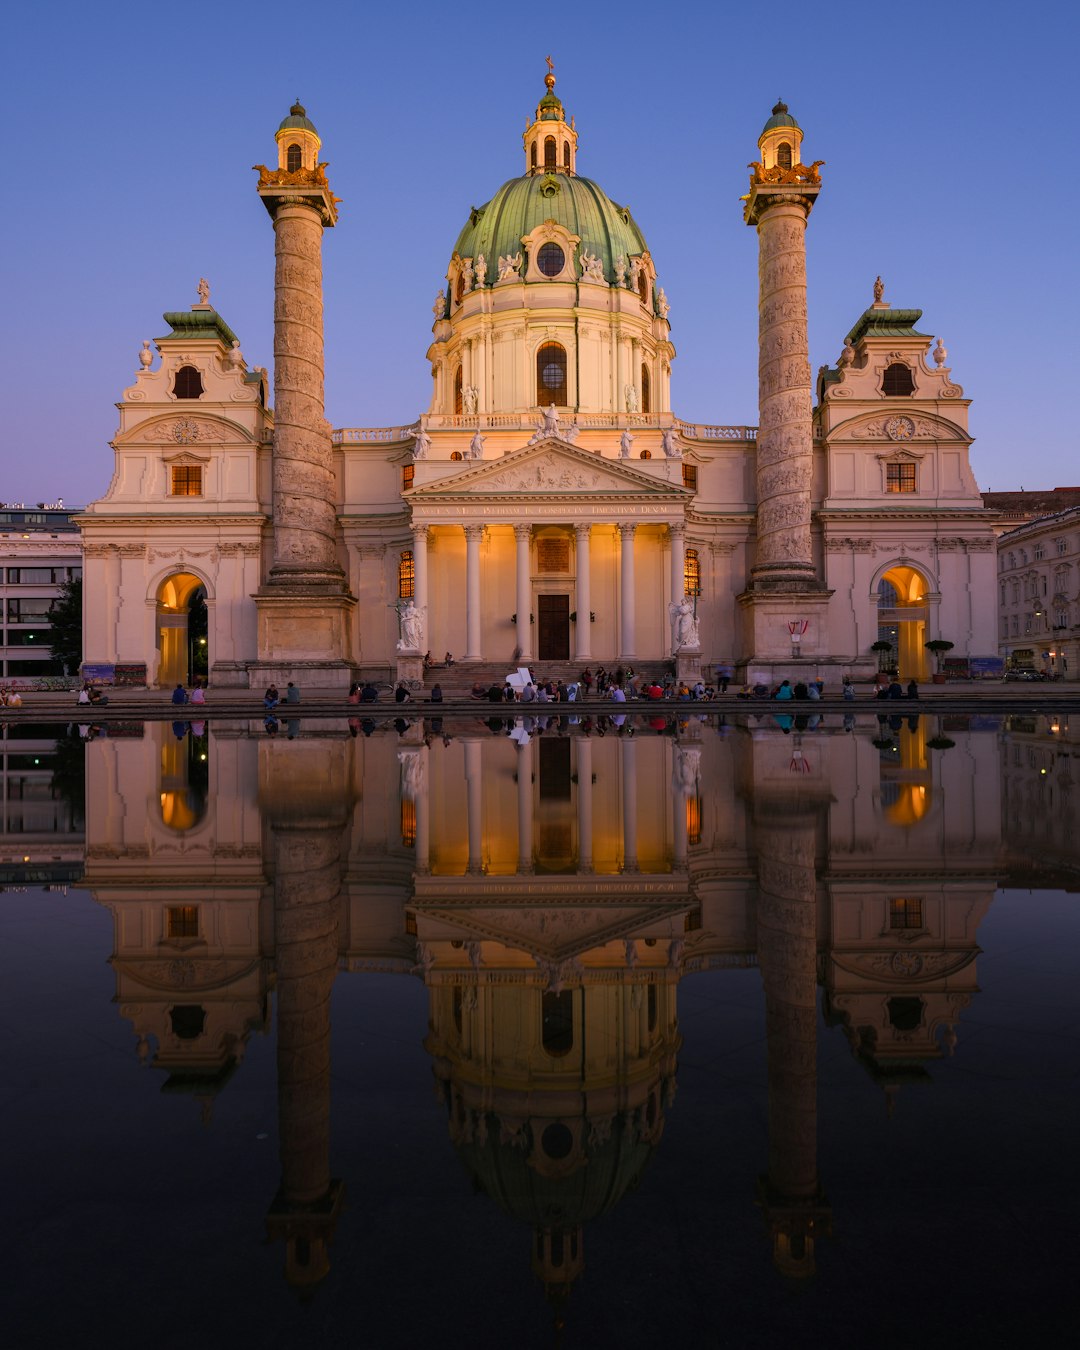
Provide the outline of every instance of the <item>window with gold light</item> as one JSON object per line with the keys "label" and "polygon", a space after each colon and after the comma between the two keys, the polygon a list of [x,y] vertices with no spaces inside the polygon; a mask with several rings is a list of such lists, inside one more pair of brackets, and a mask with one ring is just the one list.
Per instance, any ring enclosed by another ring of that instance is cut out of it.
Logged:
{"label": "window with gold light", "polygon": [[405,549],[400,555],[398,580],[399,598],[404,599],[413,599],[415,595],[415,562],[413,552]]}
{"label": "window with gold light", "polygon": [[916,465],[912,463],[893,462],[886,465],[886,490],[890,493],[914,493],[916,489]]}
{"label": "window with gold light", "polygon": [[403,796],[400,803],[400,820],[402,847],[414,847],[416,842],[416,818],[415,801]]}
{"label": "window with gold light", "polygon": [[172,465],[171,469],[170,484],[170,495],[179,496],[191,495],[198,496],[202,494],[202,466],[196,465]]}
{"label": "window with gold light", "polygon": [[685,553],[684,566],[684,594],[691,596],[701,596],[701,576],[699,555],[697,549],[687,549]]}
{"label": "window with gold light", "polygon": [[923,927],[922,898],[900,897],[890,898],[890,928],[894,930],[911,929],[918,929]]}
{"label": "window with gold light", "polygon": [[169,939],[197,938],[199,934],[198,921],[198,906],[188,905],[167,907],[167,935]]}
{"label": "window with gold light", "polygon": [[686,823],[688,844],[695,845],[701,843],[702,825],[702,798],[698,795],[686,798]]}
{"label": "window with gold light", "polygon": [[414,485],[415,467],[413,464],[407,464],[402,467],[402,490],[408,490]]}

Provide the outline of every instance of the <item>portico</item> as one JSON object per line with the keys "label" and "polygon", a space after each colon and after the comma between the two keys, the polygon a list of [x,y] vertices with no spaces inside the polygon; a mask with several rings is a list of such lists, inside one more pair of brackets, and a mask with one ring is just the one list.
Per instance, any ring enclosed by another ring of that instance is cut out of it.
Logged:
{"label": "portico", "polygon": [[672,654],[668,603],[683,600],[687,490],[679,484],[550,437],[464,471],[430,481],[403,494],[409,506],[414,568],[414,601],[426,617],[427,646],[433,651],[452,650],[467,662],[501,659],[590,662],[597,656],[658,659]]}

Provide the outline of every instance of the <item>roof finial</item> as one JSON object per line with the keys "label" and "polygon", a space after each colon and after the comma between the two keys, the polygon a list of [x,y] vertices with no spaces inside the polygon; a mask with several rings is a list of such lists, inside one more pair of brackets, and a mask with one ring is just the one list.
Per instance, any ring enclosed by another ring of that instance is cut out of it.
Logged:
{"label": "roof finial", "polygon": [[879,305],[883,302],[884,288],[884,284],[880,275],[876,277],[873,287],[874,304]]}
{"label": "roof finial", "polygon": [[548,69],[545,79],[545,84],[549,92],[553,91],[555,83],[554,69],[552,56],[549,55],[545,58]]}

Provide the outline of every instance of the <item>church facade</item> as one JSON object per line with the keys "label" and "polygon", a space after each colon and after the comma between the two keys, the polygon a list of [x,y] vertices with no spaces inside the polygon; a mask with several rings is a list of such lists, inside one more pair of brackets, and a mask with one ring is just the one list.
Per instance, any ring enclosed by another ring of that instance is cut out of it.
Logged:
{"label": "church facade", "polygon": [[274,374],[250,365],[204,287],[193,309],[164,315],[170,332],[142,350],[134,383],[122,393],[112,483],[80,517],[85,547],[87,663],[146,666],[146,681],[165,688],[191,675],[190,603],[205,596],[210,682],[252,688],[271,679],[342,688],[362,672],[422,682],[424,653],[465,663],[552,665],[673,661],[684,676],[729,663],[742,678],[870,676],[883,652],[905,678],[929,677],[928,639],[945,638],[961,656],[996,652],[994,533],[969,464],[968,401],[951,377],[944,346],[916,329],[920,311],[892,308],[876,283],[873,302],[847,335],[838,362],[811,377],[806,326],[805,229],[820,186],[819,163],[802,164],[802,130],[781,102],[763,129],[744,209],[759,250],[759,426],[687,423],[672,408],[670,303],[639,223],[577,169],[578,139],[548,72],[545,92],[523,137],[524,169],[464,222],[432,311],[430,407],[413,424],[332,430],[323,418],[322,233],[338,221],[314,126],[298,103],[277,130],[277,166],[261,166],[258,189],[273,222],[276,256]]}

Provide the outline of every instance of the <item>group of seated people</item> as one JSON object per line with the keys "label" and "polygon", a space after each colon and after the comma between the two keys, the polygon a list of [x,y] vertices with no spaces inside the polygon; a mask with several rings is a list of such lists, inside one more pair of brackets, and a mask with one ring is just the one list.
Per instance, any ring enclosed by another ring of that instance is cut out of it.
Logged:
{"label": "group of seated people", "polygon": [[[439,664],[434,661],[430,651],[427,651],[423,658],[423,667],[425,671],[430,669],[439,668]],[[441,664],[444,668],[451,668],[455,663],[454,658],[451,652],[447,651]]]}
{"label": "group of seated people", "polygon": [[13,689],[0,689],[0,706],[17,708],[22,706],[22,698],[18,691]]}

